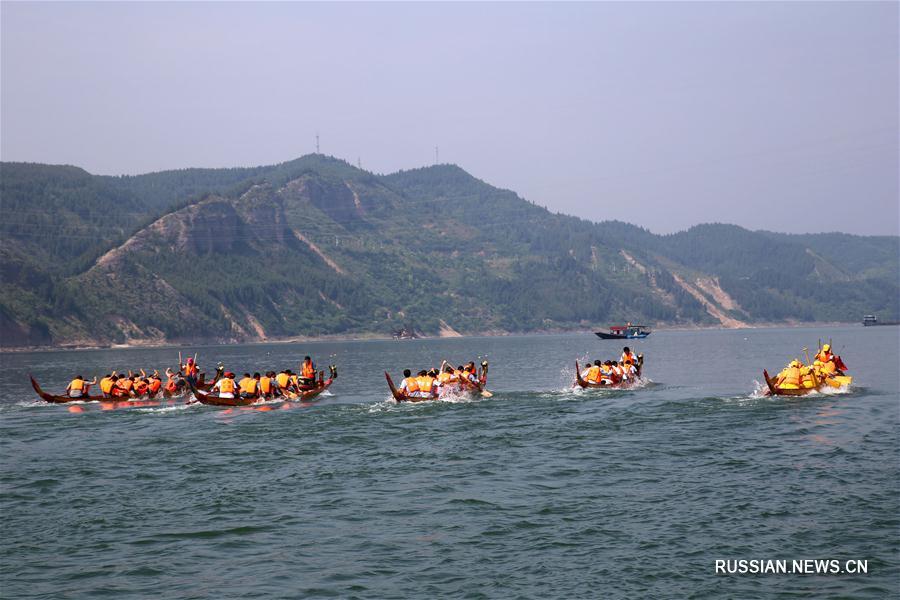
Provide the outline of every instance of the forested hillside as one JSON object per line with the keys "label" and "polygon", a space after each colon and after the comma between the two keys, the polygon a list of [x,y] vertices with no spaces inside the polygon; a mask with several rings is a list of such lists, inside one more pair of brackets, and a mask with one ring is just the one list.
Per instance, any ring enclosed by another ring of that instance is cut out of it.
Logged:
{"label": "forested hillside", "polygon": [[480,181],[454,165],[441,165],[378,177],[334,158],[313,155],[278,165],[239,169],[189,169],[125,177],[95,176],[75,167],[12,163],[0,163],[0,258],[4,285],[0,289],[0,341],[4,347],[195,341],[245,341],[328,334],[386,334],[405,325],[427,334],[599,327],[613,322],[646,321],[653,325],[684,324],[739,326],[762,322],[857,321],[866,313],[898,319],[900,238],[837,234],[791,235],[748,231],[733,225],[708,224],[663,237],[622,222],[595,223],[554,213]]}

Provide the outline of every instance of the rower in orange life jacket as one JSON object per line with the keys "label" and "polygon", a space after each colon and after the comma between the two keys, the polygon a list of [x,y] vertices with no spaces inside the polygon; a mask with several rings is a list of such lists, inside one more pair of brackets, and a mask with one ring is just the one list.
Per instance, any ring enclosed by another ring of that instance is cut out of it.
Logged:
{"label": "rower in orange life jacket", "polygon": [[184,365],[181,365],[181,373],[184,378],[189,379],[196,383],[197,378],[198,374],[198,366],[195,364],[194,359],[189,357]]}
{"label": "rower in orange life jacket", "polygon": [[312,361],[310,356],[305,356],[303,362],[300,366],[301,371],[300,376],[300,383],[306,387],[314,387],[316,383],[316,368]]}
{"label": "rower in orange life jacket", "polygon": [[160,390],[162,386],[162,382],[156,370],[153,375],[150,376],[149,380],[148,393],[152,395],[156,395]]}
{"label": "rower in orange life jacket", "polygon": [[444,385],[448,385],[456,382],[457,380],[453,372],[453,368],[449,365],[446,365],[443,370],[437,377],[438,383],[443,386]]}
{"label": "rower in orange life jacket", "polygon": [[430,398],[436,396],[437,387],[435,384],[435,379],[428,371],[422,370],[419,374],[416,379],[418,390],[416,393],[416,397],[423,398]]}
{"label": "rower in orange life jacket", "polygon": [[131,396],[134,383],[133,378],[122,375],[116,384],[116,387],[119,392],[118,395],[123,396]]}
{"label": "rower in orange life jacket", "polygon": [[112,393],[113,386],[115,385],[115,372],[107,375],[100,380],[100,388],[102,393],[104,397],[111,397]]}
{"label": "rower in orange life jacket", "polygon": [[286,392],[288,387],[290,383],[290,375],[288,370],[281,370],[275,378],[276,384],[281,390]]}
{"label": "rower in orange life jacket", "polygon": [[830,362],[834,360],[834,356],[830,350],[830,344],[825,343],[822,347],[818,354],[814,358],[824,364]]}
{"label": "rower in orange life jacket", "polygon": [[88,395],[90,386],[97,383],[96,377],[92,382],[86,382],[82,376],[78,374],[70,383],[66,388],[66,392],[69,397],[74,398],[84,397]]}
{"label": "rower in orange life jacket", "polygon": [[271,370],[263,376],[259,378],[259,387],[261,394],[267,397],[270,397],[274,395],[273,379],[275,375]]}
{"label": "rower in orange life jacket", "polygon": [[222,398],[234,398],[234,393],[236,389],[236,385],[234,379],[234,373],[229,372],[225,373],[223,378],[219,379],[213,387],[214,390],[218,390],[218,396]]}
{"label": "rower in orange life jacket", "polygon": [[629,347],[624,347],[622,355],[620,360],[623,362],[630,361],[634,364],[638,364],[638,359],[636,355],[631,351]]}
{"label": "rower in orange life jacket", "polygon": [[583,377],[590,383],[596,384],[601,381],[601,370],[600,361],[596,360],[593,365],[588,368],[585,376]]}
{"label": "rower in orange life jacket", "polygon": [[238,385],[240,389],[240,397],[256,397],[257,395],[260,373],[255,373],[255,378],[251,377],[249,373],[245,373],[243,377],[239,382]]}
{"label": "rower in orange life jacket", "polygon": [[408,368],[403,371],[404,378],[397,390],[408,397],[413,397],[419,390],[417,378],[411,376],[411,372]]}
{"label": "rower in orange life jacket", "polygon": [[142,396],[148,391],[149,387],[149,382],[144,379],[136,379],[134,386],[134,391],[136,396]]}

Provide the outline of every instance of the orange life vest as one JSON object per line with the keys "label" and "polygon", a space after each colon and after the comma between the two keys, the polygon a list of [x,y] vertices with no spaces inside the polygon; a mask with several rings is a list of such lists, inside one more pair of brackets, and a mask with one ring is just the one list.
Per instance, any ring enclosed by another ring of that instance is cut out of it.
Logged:
{"label": "orange life vest", "polygon": [[170,392],[171,393],[175,392],[177,389],[177,385],[174,379],[168,379],[165,386],[166,390]]}
{"label": "orange life vest", "polygon": [[235,382],[231,378],[226,378],[219,381],[218,386],[219,384],[220,393],[233,393],[235,389]]}
{"label": "orange life vest", "polygon": [[271,393],[272,389],[272,379],[266,376],[267,377],[261,377],[259,381],[260,388],[263,394],[267,394]]}
{"label": "orange life vest", "polygon": [[158,392],[162,385],[161,379],[156,378],[150,380],[149,390],[152,394]]}
{"label": "orange life vest", "polygon": [[258,383],[254,378],[247,377],[242,379],[239,383],[241,393],[252,394],[256,394],[257,387]]}
{"label": "orange life vest", "polygon": [[833,360],[834,356],[830,351],[826,351],[822,350],[814,358],[818,360],[824,364]]}
{"label": "orange life vest", "polygon": [[314,379],[316,376],[315,367],[310,361],[309,363],[303,362],[301,370],[301,374],[302,378],[307,379]]}
{"label": "orange life vest", "polygon": [[125,378],[119,385],[126,391],[130,391],[133,388],[134,384],[133,380],[129,378]]}
{"label": "orange life vest", "polygon": [[143,381],[139,381],[141,382],[136,383],[134,388],[137,395],[141,395],[145,393],[147,391],[148,387]]}
{"label": "orange life vest", "polygon": [[587,374],[587,381],[592,383],[596,383],[600,381],[601,369],[599,366],[593,365],[595,366],[590,367]]}
{"label": "orange life vest", "polygon": [[406,389],[408,393],[411,393],[419,391],[418,381],[416,377],[409,377],[405,378],[401,385],[401,388],[405,384]]}
{"label": "orange life vest", "polygon": [[189,364],[185,364],[183,367],[182,372],[185,376],[192,376],[196,375],[197,371],[197,365],[193,363]]}

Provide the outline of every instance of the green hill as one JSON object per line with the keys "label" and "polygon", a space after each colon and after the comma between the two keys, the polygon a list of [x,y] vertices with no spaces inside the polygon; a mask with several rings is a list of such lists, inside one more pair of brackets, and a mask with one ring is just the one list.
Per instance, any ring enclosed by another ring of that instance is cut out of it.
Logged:
{"label": "green hill", "polygon": [[3,347],[193,341],[230,342],[328,334],[386,334],[405,325],[424,333],[535,330],[553,328],[585,328],[626,321],[733,326],[763,322],[856,321],[865,313],[898,319],[900,238],[826,234],[801,236],[749,231],[732,225],[707,224],[664,237],[622,222],[595,223],[551,212],[475,178],[457,166],[443,165],[377,176],[333,158],[313,155],[277,165],[240,169],[189,169],[125,177],[97,177],[75,167],[11,163],[0,163],[0,257],[4,285],[0,289],[0,337]]}

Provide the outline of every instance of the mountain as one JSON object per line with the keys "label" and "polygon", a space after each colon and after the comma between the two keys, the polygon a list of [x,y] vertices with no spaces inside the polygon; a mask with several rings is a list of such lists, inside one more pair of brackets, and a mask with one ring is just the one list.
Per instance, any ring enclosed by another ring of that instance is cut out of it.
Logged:
{"label": "mountain", "polygon": [[737,326],[767,322],[856,321],[865,313],[898,319],[900,238],[836,234],[792,235],[746,230],[733,225],[708,224],[663,237],[626,223],[589,221],[552,212],[483,182],[454,165],[440,165],[379,176],[319,154],[280,164],[240,169],[189,169],[123,177],[94,176],[76,167],[0,162],[0,265],[4,284],[0,290],[0,341],[3,347],[136,343],[246,341],[329,334],[386,334],[405,326],[426,334],[589,328],[627,320],[661,324]]}

